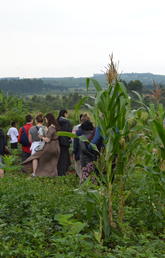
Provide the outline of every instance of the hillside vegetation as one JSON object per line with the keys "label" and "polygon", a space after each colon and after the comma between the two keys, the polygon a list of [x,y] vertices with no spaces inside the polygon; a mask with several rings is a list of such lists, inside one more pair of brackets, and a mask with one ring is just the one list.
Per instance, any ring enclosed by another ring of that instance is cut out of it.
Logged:
{"label": "hillside vegetation", "polygon": [[[26,96],[29,95],[44,95],[52,93],[60,93],[64,94],[76,91],[83,93],[85,92],[86,78],[81,78],[67,77],[65,78],[48,78],[32,79],[28,79],[10,78],[0,79],[0,90],[2,90],[6,93],[10,94]],[[153,87],[153,80],[164,87],[165,83],[165,75],[156,75],[149,73],[128,73],[119,75],[120,79],[124,81],[127,84],[132,81],[139,81],[143,84],[144,91]],[[106,78],[104,74],[95,74],[92,78],[98,80],[102,85],[106,86]]]}

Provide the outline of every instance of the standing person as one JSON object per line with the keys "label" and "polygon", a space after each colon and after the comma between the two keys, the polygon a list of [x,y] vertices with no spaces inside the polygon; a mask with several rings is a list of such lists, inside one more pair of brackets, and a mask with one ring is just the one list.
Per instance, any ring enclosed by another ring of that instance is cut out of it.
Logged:
{"label": "standing person", "polygon": [[[80,147],[79,140],[78,138],[74,138],[73,141],[73,156],[74,164],[77,176],[78,175],[80,179],[80,182],[82,177],[82,172],[80,162]],[[80,126],[86,121],[89,120],[90,122],[90,118],[87,113],[82,113],[84,114],[80,114],[80,124],[77,125],[73,127],[72,133],[74,133],[78,136],[82,135],[81,134]]]}
{"label": "standing person", "polygon": [[[33,155],[36,151],[36,149],[40,147],[42,145],[44,145],[44,141],[41,141],[40,136],[41,133],[39,132],[43,131],[43,132],[42,136],[46,136],[46,131],[47,131],[45,126],[43,126],[44,118],[42,114],[40,114],[36,116],[35,121],[36,121],[36,125],[31,127],[29,131],[29,141],[31,144],[30,151],[31,149],[31,155]],[[35,172],[38,164],[38,160],[37,159],[33,159],[32,164],[33,170],[33,174],[31,175],[35,176]]]}
{"label": "standing person", "polygon": [[46,123],[48,128],[47,134],[46,132],[46,137],[42,136],[41,135],[41,139],[45,142],[44,149],[37,152],[32,155],[26,160],[22,163],[26,166],[30,165],[31,168],[32,166],[32,161],[37,159],[37,163],[32,175],[39,176],[58,176],[57,167],[59,157],[60,153],[60,149],[59,144],[58,137],[56,133],[59,129],[59,125],[53,114],[49,113],[45,116]]}
{"label": "standing person", "polygon": [[46,136],[46,133],[47,129],[44,125],[43,127],[44,118],[42,114],[38,114],[40,115],[37,115],[35,119],[36,125],[31,127],[29,131],[29,135],[28,137],[29,141],[31,144],[30,151],[31,149],[31,155],[33,155],[36,151],[37,147],[41,144],[41,140],[39,136],[40,136],[41,132],[43,132],[43,135],[41,136]]}
{"label": "standing person", "polygon": [[[66,175],[66,174],[71,163],[70,160],[69,148],[71,143],[71,139],[68,137],[64,136],[60,136],[59,138],[60,148],[60,156],[58,164],[58,175],[61,176]],[[72,127],[70,121],[66,118],[68,117],[68,113],[67,110],[61,110],[59,113],[58,120],[60,127],[60,129],[61,131],[72,132]]]}
{"label": "standing person", "polygon": [[25,117],[26,123],[24,126],[19,129],[18,141],[22,146],[22,161],[26,160],[31,154],[31,149],[30,151],[31,143],[29,141],[28,137],[30,128],[33,126],[33,119],[31,115],[28,115]]}
{"label": "standing person", "polygon": [[80,181],[81,182],[84,180],[95,170],[93,162],[94,161],[97,159],[96,153],[91,149],[89,147],[90,143],[92,140],[95,134],[95,129],[92,123],[93,122],[91,122],[87,120],[80,126],[79,132],[77,132],[77,135],[80,135],[85,137],[88,141],[81,141],[80,139],[80,161],[82,172],[82,177]]}
{"label": "standing person", "polygon": [[3,161],[3,156],[5,153],[6,139],[6,138],[2,129],[0,127],[0,178],[4,176],[4,171],[3,166],[4,168]]}
{"label": "standing person", "polygon": [[80,113],[79,121],[80,119],[80,123],[74,126],[72,130],[72,133],[75,133],[76,135],[76,133],[81,125],[81,124],[87,120],[90,120],[90,118],[87,113],[82,113],[81,115]]}
{"label": "standing person", "polygon": [[11,124],[11,129],[10,127],[7,133],[7,137],[8,135],[10,139],[11,149],[17,149],[18,145],[18,131],[16,127],[16,122],[13,121]]}

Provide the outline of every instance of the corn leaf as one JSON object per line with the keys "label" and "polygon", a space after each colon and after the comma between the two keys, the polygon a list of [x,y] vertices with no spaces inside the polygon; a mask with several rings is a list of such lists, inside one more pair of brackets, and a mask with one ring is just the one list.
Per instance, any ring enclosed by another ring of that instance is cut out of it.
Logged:
{"label": "corn leaf", "polygon": [[59,136],[66,136],[72,138],[78,138],[78,136],[76,134],[64,131],[58,131],[56,134]]}

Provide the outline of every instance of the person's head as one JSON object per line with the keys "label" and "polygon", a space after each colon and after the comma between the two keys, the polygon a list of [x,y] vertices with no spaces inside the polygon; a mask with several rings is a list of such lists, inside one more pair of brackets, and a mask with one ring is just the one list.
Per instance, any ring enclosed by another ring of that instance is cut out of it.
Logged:
{"label": "person's head", "polygon": [[88,120],[87,120],[81,124],[81,129],[86,131],[90,131],[94,129],[92,122]]}
{"label": "person's head", "polygon": [[60,111],[58,117],[58,118],[63,117],[67,118],[68,116],[68,111],[65,109],[61,110]]}
{"label": "person's head", "polygon": [[80,115],[80,120],[81,124],[85,122],[86,121],[90,121],[90,118],[87,113],[84,113]]}
{"label": "person's head", "polygon": [[11,121],[11,126],[14,127],[16,127],[16,122],[14,120],[12,123]]}
{"label": "person's head", "polygon": [[49,128],[50,125],[54,125],[56,128],[57,131],[58,129],[59,131],[60,127],[57,121],[52,113],[49,113],[45,115],[46,123]]}
{"label": "person's head", "polygon": [[44,119],[43,115],[42,114],[38,114],[35,119],[36,119],[36,122],[39,123],[43,123]]}
{"label": "person's head", "polygon": [[29,123],[33,121],[33,117],[30,115],[26,115],[25,119],[27,123]]}

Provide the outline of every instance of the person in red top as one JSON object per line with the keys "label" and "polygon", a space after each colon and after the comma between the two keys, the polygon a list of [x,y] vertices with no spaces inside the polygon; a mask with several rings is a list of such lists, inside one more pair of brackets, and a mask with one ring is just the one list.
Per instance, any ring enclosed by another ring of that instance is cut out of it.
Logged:
{"label": "person in red top", "polygon": [[[33,126],[33,117],[30,115],[26,115],[25,120],[26,120],[26,124],[22,126],[19,130],[18,141],[21,145],[21,138],[23,131],[23,126],[26,132],[27,138],[28,138],[30,128]],[[28,146],[23,146],[22,144],[22,161],[24,161],[31,155],[30,144],[31,146],[30,142]]]}

